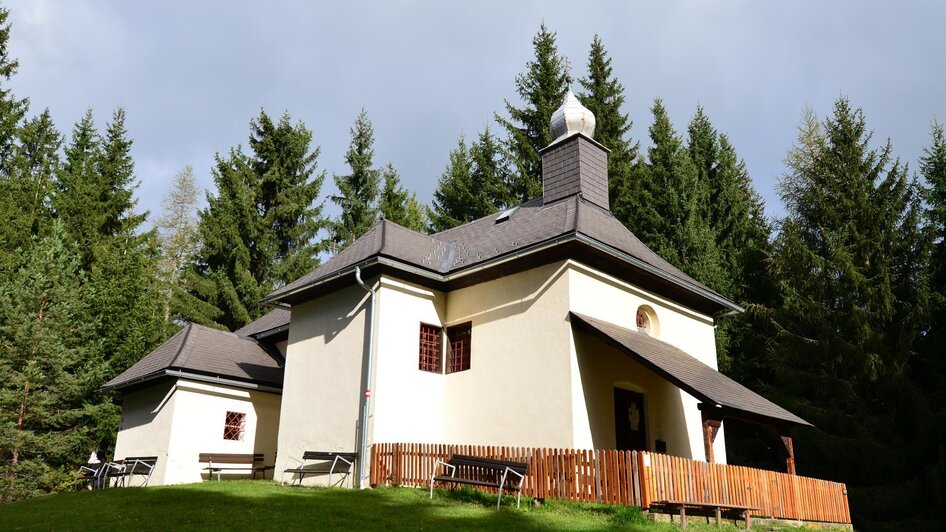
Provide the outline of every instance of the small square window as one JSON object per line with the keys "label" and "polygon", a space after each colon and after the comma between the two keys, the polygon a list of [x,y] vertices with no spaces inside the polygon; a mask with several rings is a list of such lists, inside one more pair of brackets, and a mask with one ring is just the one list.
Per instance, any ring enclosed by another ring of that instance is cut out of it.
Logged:
{"label": "small square window", "polygon": [[226,414],[223,438],[225,440],[243,441],[246,417],[245,413],[234,412],[228,411]]}
{"label": "small square window", "polygon": [[448,358],[447,373],[453,373],[461,371],[469,370],[471,365],[471,321],[463,324],[451,327],[447,329],[448,346]]}
{"label": "small square window", "polygon": [[442,373],[443,349],[443,344],[442,340],[443,332],[442,328],[427,324],[421,323],[420,328],[419,353],[419,370],[437,373]]}

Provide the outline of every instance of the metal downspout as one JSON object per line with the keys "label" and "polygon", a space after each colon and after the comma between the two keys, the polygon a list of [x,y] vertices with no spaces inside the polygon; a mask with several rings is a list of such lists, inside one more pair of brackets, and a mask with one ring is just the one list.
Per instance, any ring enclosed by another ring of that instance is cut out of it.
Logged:
{"label": "metal downspout", "polygon": [[376,292],[373,288],[369,288],[362,280],[360,267],[356,266],[355,271],[355,279],[362,288],[370,294],[370,306],[367,324],[369,341],[367,361],[367,370],[363,400],[363,407],[361,419],[361,447],[359,455],[359,489],[366,489],[368,482],[366,465],[368,458],[368,429],[369,405],[371,394],[371,379],[373,371],[374,353],[374,338],[375,332],[374,321],[376,301]]}

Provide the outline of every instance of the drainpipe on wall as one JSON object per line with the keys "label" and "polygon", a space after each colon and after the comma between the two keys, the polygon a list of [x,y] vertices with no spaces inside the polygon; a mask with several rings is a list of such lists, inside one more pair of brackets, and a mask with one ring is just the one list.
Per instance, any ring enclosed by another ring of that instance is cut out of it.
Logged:
{"label": "drainpipe on wall", "polygon": [[355,271],[355,278],[359,285],[370,294],[370,308],[366,326],[368,330],[368,348],[366,381],[363,399],[363,409],[361,419],[361,448],[359,454],[359,489],[365,489],[368,483],[366,463],[368,456],[368,427],[369,405],[371,394],[371,379],[373,371],[374,347],[374,320],[376,301],[376,292],[373,288],[369,288],[362,280],[360,267],[356,266]]}

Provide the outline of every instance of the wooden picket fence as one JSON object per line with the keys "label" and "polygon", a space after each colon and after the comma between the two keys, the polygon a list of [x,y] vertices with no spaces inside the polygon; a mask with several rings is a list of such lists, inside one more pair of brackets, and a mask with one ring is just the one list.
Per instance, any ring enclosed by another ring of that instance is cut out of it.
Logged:
{"label": "wooden picket fence", "polygon": [[845,484],[740,466],[714,464],[650,452],[560,449],[465,445],[406,443],[381,443],[373,445],[370,472],[371,485],[429,486],[436,460],[447,461],[452,454],[463,454],[495,459],[522,461],[530,464],[522,489],[523,495],[540,499],[557,499],[651,508],[652,503],[664,500],[677,500],[747,506],[757,508],[751,515],[798,520],[847,524],[851,523]]}
{"label": "wooden picket fence", "polygon": [[708,463],[662,454],[642,452],[640,458],[645,508],[655,501],[670,500],[736,505],[757,508],[751,515],[832,523],[851,523],[846,486],[842,483],[741,466]]}

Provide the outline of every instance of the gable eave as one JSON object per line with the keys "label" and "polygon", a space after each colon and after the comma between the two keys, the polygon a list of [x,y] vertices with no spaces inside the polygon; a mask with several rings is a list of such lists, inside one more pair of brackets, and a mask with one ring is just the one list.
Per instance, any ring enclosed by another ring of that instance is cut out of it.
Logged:
{"label": "gable eave", "polygon": [[632,267],[625,274],[637,272],[657,282],[648,287],[686,306],[711,315],[727,312],[744,312],[740,305],[709,289],[672,274],[574,229],[551,238],[474,263],[446,273],[441,273],[378,253],[358,263],[344,268],[280,295],[272,295],[262,300],[262,304],[283,303],[297,304],[354,284],[354,272],[359,267],[366,276],[390,273],[438,290],[449,290],[468,286],[528,269],[543,263],[568,258],[582,262],[587,262],[571,248],[589,250],[621,269]]}

